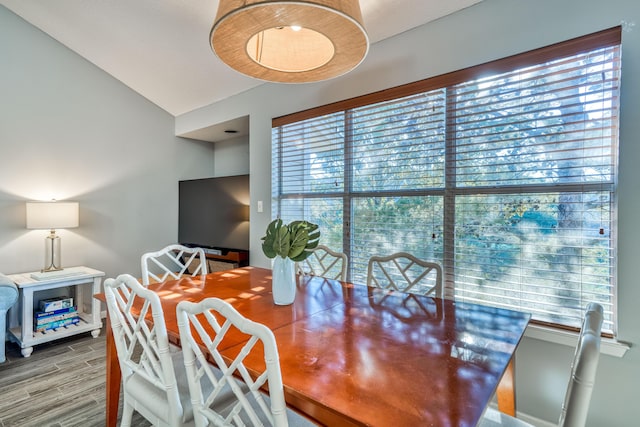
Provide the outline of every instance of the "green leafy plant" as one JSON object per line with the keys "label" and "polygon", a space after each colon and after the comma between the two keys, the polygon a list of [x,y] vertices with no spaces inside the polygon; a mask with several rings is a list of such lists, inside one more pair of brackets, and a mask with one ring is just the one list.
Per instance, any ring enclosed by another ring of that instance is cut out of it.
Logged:
{"label": "green leafy plant", "polygon": [[320,236],[320,232],[317,225],[306,221],[294,221],[287,225],[280,219],[276,219],[269,224],[266,231],[266,235],[261,238],[263,242],[262,247],[264,254],[269,258],[273,258],[278,255],[284,258],[288,258],[296,262],[303,261],[311,254],[310,250],[315,248],[318,244]]}

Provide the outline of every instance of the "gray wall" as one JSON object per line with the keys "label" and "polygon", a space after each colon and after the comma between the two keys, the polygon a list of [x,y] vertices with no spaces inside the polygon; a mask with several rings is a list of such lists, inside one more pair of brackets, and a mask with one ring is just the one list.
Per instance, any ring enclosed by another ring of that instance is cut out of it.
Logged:
{"label": "gray wall", "polygon": [[214,146],[209,143],[199,143],[175,137],[173,117],[82,58],[0,6],[0,271],[6,274],[36,270],[43,267],[45,230],[25,230],[25,200],[69,199],[80,202],[80,228],[61,230],[63,266],[86,265],[105,271],[109,277],[125,272],[140,275],[140,254],[177,241],[178,213],[178,180],[214,176]]}
{"label": "gray wall", "polygon": [[[256,213],[256,202],[262,199],[267,207],[270,199],[270,130],[271,118],[478,64],[622,24],[626,27],[623,36],[623,77],[621,103],[619,210],[618,276],[619,282],[619,338],[633,345],[624,358],[602,355],[588,425],[593,426],[635,426],[638,411],[633,404],[640,387],[640,351],[636,347],[640,342],[640,313],[635,306],[640,299],[640,287],[636,282],[639,275],[636,254],[640,252],[640,229],[637,225],[637,214],[640,210],[640,194],[637,190],[640,179],[640,145],[637,140],[640,133],[640,80],[640,2],[636,0],[485,0],[475,6],[372,46],[369,55],[359,68],[344,77],[316,84],[296,85],[265,84],[252,90],[176,118],[176,133],[186,132],[250,114],[251,230],[251,258],[254,265],[269,266],[269,260],[261,253],[259,241],[270,219],[269,208],[263,213]],[[517,356],[517,397],[520,410],[542,420],[556,421],[559,414],[573,348],[526,337]]]}

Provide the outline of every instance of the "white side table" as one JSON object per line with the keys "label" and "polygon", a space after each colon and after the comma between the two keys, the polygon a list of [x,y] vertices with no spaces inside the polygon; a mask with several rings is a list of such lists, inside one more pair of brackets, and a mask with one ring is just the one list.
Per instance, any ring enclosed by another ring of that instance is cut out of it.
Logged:
{"label": "white side table", "polygon": [[[101,292],[101,283],[105,273],[88,267],[81,266],[66,268],[58,272],[44,273],[36,272],[8,275],[10,279],[14,281],[19,289],[19,302],[12,310],[19,308],[20,312],[21,326],[9,329],[10,335],[21,346],[21,352],[24,357],[29,357],[33,350],[33,346],[50,341],[84,332],[90,332],[94,338],[98,337],[102,326],[100,314],[100,302],[92,296]],[[37,307],[39,300],[37,293],[41,291],[55,289],[63,287],[72,287],[74,301],[81,321],[77,324],[43,332],[34,332],[33,324],[34,318],[34,307]]]}

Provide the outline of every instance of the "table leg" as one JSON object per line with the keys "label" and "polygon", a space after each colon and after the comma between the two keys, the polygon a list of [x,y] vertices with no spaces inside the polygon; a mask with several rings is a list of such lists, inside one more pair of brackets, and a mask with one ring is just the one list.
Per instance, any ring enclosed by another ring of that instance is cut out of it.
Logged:
{"label": "table leg", "polygon": [[121,373],[114,338],[108,313],[107,312],[106,327],[106,427],[117,427],[118,408],[120,394],[121,378]]}
{"label": "table leg", "polygon": [[515,390],[515,353],[511,359],[503,376],[498,386],[497,393],[497,397],[498,409],[502,412],[511,416],[516,417]]}

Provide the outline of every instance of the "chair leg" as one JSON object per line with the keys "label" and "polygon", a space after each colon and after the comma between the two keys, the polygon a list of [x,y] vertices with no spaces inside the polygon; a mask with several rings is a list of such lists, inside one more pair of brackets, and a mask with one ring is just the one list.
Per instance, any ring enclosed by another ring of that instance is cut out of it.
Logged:
{"label": "chair leg", "polygon": [[132,422],[132,418],[134,409],[133,405],[132,405],[125,400],[123,404],[123,411],[121,419],[120,427],[130,427]]}

